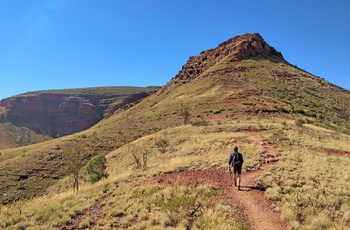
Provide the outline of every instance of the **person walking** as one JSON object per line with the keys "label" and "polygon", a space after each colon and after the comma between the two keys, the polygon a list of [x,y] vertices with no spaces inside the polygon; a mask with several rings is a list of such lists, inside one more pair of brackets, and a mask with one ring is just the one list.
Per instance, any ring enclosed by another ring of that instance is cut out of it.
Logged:
{"label": "person walking", "polygon": [[238,186],[238,190],[240,190],[241,178],[241,174],[243,162],[244,162],[242,154],[238,152],[238,147],[235,147],[233,152],[230,155],[228,162],[228,168],[230,172],[232,171],[234,183],[235,186],[239,185]]}

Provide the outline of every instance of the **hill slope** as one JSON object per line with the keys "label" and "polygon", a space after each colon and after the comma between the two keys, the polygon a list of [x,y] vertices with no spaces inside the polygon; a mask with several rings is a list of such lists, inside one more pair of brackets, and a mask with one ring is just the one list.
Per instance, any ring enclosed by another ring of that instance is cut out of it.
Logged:
{"label": "hill slope", "polygon": [[[84,212],[94,205],[92,200],[108,200],[108,205],[101,209],[106,218],[102,219],[115,227],[150,225],[164,227],[196,226],[200,228],[215,226],[221,219],[223,228],[238,225],[226,222],[225,214],[231,217],[237,214],[225,212],[229,209],[223,204],[220,192],[207,186],[205,180],[187,188],[172,186],[166,188],[143,181],[157,175],[178,171],[215,169],[219,171],[226,168],[228,154],[236,144],[242,149],[245,157],[244,173],[253,172],[260,169],[262,164],[279,161],[265,175],[261,188],[266,189],[266,196],[277,204],[283,216],[297,229],[301,226],[349,226],[348,215],[349,200],[344,195],[350,186],[344,175],[349,175],[349,136],[340,132],[349,133],[349,109],[346,105],[350,98],[350,92],[329,83],[289,64],[257,34],[247,34],[231,39],[215,48],[190,58],[178,75],[160,90],[135,105],[122,108],[86,131],[46,142],[13,150],[2,151],[0,157],[0,190],[7,194],[0,197],[3,203],[12,202],[16,197],[27,198],[44,193],[61,192],[68,190],[67,179],[54,183],[67,174],[62,159],[62,154],[68,146],[77,143],[86,150],[84,162],[97,153],[108,154],[110,179],[94,187],[95,193],[88,186],[83,196],[91,202]],[[188,211],[201,201],[206,208],[203,214],[182,223]],[[175,204],[163,202],[161,197],[171,200],[193,199],[184,210]],[[165,154],[160,154],[155,144],[160,139],[166,139],[169,144]],[[170,217],[178,212],[175,219],[147,222],[154,215],[161,215],[162,211]],[[147,168],[143,170],[136,167],[135,158],[141,160],[148,153]],[[45,220],[43,224],[61,226],[67,214],[62,214],[59,221]],[[266,144],[260,143],[268,143],[275,150],[274,154],[265,150]],[[329,167],[329,173],[319,174],[325,164]],[[107,189],[112,192],[107,196],[101,195],[100,191]],[[339,164],[344,166],[341,173],[333,169]],[[333,179],[340,184],[320,183]],[[70,204],[80,201],[69,197]],[[299,194],[313,194],[309,199]],[[305,212],[296,208],[300,204]],[[219,199],[220,207],[214,208]],[[317,221],[327,216],[324,222]],[[144,212],[136,216],[137,210]],[[192,197],[203,198],[197,200]]]}
{"label": "hill slope", "polygon": [[41,142],[41,141],[82,131],[90,127],[119,108],[127,104],[141,99],[151,94],[156,91],[159,87],[100,87],[98,88],[90,88],[42,91],[26,93],[8,98],[0,101],[0,128],[2,135],[0,143],[0,149],[21,146]]}

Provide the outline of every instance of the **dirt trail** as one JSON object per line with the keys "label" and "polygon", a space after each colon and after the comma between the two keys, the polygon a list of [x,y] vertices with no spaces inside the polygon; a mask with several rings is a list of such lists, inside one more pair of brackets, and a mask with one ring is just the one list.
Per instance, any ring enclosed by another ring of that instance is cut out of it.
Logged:
{"label": "dirt trail", "polygon": [[262,190],[262,187],[257,184],[255,180],[257,178],[262,174],[263,170],[259,170],[245,175],[242,179],[243,186],[240,191],[236,190],[236,187],[232,187],[231,191],[227,190],[226,197],[231,200],[233,206],[238,206],[243,213],[243,221],[246,221],[250,223],[250,229],[262,230],[281,229],[287,229],[286,223],[283,222],[280,217],[280,214],[276,212],[271,208],[271,204],[264,198],[264,194]]}
{"label": "dirt trail", "polygon": [[63,225],[58,228],[61,230],[67,230],[80,229],[79,226],[79,225],[84,219],[88,217],[93,223],[97,223],[98,220],[105,217],[102,213],[103,207],[102,203],[112,195],[113,194],[109,193],[103,196],[92,206],[83,214],[82,215],[78,215],[71,220],[71,224],[69,224]]}
{"label": "dirt trail", "polygon": [[226,171],[222,169],[216,169],[193,171],[188,171],[176,172],[169,174],[159,176],[153,179],[165,185],[169,184],[176,185],[195,186],[199,184],[210,184],[219,189],[223,189],[224,199],[232,206],[240,211],[239,217],[240,221],[250,224],[249,230],[281,230],[288,229],[287,223],[280,218],[280,214],[274,211],[269,202],[264,197],[264,187],[261,186],[257,180],[274,162],[278,161],[280,155],[278,151],[271,147],[268,143],[260,141],[260,140],[254,137],[250,137],[247,141],[253,141],[262,145],[265,150],[261,157],[260,163],[254,170],[242,173],[242,177],[241,190],[234,186],[232,176]]}
{"label": "dirt trail", "polygon": [[[176,186],[180,185],[191,186],[196,186],[200,184],[212,184],[215,188],[223,190],[224,201],[225,199],[229,205],[240,211],[238,217],[240,221],[249,224],[249,230],[281,230],[288,229],[287,223],[280,218],[280,214],[273,210],[270,203],[264,197],[264,189],[257,180],[261,175],[279,159],[280,153],[266,142],[264,142],[255,137],[249,137],[247,141],[255,142],[261,145],[265,150],[261,155],[260,163],[251,171],[242,173],[241,191],[234,186],[232,176],[229,172],[223,169],[218,169],[187,171],[176,172],[162,175],[153,178],[148,182],[161,184],[165,186],[171,185]],[[60,227],[60,229],[77,229],[77,227],[84,217],[90,216],[96,224],[99,218],[104,218],[101,212],[102,208],[101,203],[111,195],[106,194],[84,214],[73,219],[71,225],[65,225]]]}
{"label": "dirt trail", "polygon": [[262,168],[249,173],[244,173],[242,176],[241,190],[238,190],[233,184],[232,176],[227,171],[213,169],[200,171],[189,171],[177,172],[157,177],[159,183],[175,185],[195,186],[199,184],[212,184],[215,188],[224,190],[223,196],[227,202],[241,212],[239,217],[242,222],[249,223],[251,230],[278,230],[287,229],[287,226],[285,222],[281,220],[280,215],[271,208],[271,204],[264,198],[263,186],[262,188],[255,180],[266,170]]}

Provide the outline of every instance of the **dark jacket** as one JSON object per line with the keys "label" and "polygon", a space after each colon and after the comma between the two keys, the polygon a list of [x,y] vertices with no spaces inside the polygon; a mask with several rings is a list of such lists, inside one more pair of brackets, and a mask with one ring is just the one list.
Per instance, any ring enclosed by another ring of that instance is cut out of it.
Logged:
{"label": "dark jacket", "polygon": [[228,160],[229,165],[232,165],[233,166],[237,164],[243,164],[244,160],[243,159],[243,155],[241,153],[234,151],[234,152],[230,154],[229,161]]}

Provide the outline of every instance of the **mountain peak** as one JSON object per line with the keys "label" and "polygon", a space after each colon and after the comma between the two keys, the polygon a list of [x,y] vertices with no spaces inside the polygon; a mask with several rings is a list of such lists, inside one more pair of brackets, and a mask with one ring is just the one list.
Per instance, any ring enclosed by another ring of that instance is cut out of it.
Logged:
{"label": "mountain peak", "polygon": [[285,63],[285,60],[280,52],[276,51],[276,49],[272,47],[267,44],[259,33],[247,33],[229,39],[223,43],[219,44],[217,48],[212,49],[201,52],[198,56],[191,56],[187,62],[182,68],[182,69],[175,77],[176,80],[183,80],[187,81],[195,78],[208,69],[223,59],[228,57],[230,62],[239,61],[245,59],[253,58],[264,59],[269,59],[271,58]]}
{"label": "mountain peak", "polygon": [[217,47],[221,50],[225,50],[229,52],[229,54],[234,53],[234,56],[239,60],[256,57],[259,58],[276,58],[282,60],[280,61],[285,61],[281,53],[277,51],[272,47],[267,44],[259,33],[255,33],[251,34],[247,33],[245,34],[233,37],[222,43]]}

